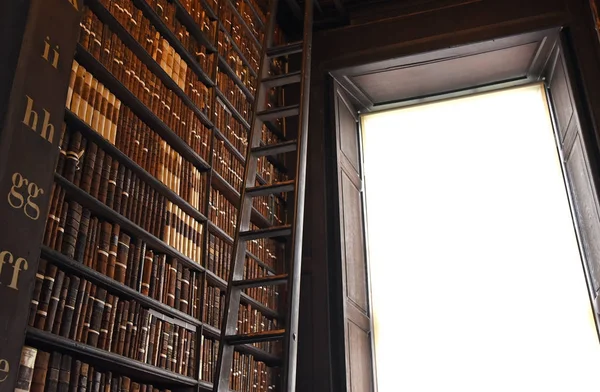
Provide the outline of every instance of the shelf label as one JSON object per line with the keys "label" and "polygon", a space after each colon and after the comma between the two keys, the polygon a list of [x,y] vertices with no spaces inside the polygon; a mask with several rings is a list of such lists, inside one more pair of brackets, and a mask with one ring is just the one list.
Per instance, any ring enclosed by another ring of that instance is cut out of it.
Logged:
{"label": "shelf label", "polygon": [[[8,83],[4,94],[9,96],[4,122],[0,124],[0,201],[0,222],[5,222],[0,227],[0,342],[0,391],[14,391],[28,317],[28,312],[45,226],[49,200],[48,193],[52,186],[57,158],[72,60],[77,40],[80,20],[81,0],[45,0],[30,2],[24,34],[11,38],[26,43],[21,45],[13,80]],[[17,15],[0,15],[0,23],[4,23]]]}

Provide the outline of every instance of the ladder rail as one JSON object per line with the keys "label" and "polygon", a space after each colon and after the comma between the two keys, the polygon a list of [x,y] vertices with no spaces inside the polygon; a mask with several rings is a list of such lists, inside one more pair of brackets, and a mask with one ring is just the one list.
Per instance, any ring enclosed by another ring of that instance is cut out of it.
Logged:
{"label": "ladder rail", "polygon": [[290,262],[293,270],[289,272],[287,311],[285,327],[287,331],[284,339],[283,356],[286,365],[282,382],[283,388],[281,392],[295,392],[296,382],[299,307],[301,274],[305,195],[307,158],[307,152],[311,70],[312,48],[312,30],[313,0],[306,0],[303,31],[303,52],[301,69],[300,104],[298,120],[296,182],[293,207],[294,208],[291,241],[292,253]]}
{"label": "ladder rail", "polygon": [[[244,185],[240,191],[240,203],[225,301],[225,310],[221,326],[220,341],[213,392],[229,392],[235,346],[237,341],[278,338],[283,340],[282,353],[281,392],[295,392],[296,380],[300,288],[307,160],[308,129],[312,41],[312,30],[313,0],[306,0],[303,29],[302,52],[302,60],[300,74],[300,98],[296,114],[297,118],[296,161],[294,184],[277,184],[273,188],[287,186],[289,192],[294,192],[291,216],[292,221],[288,237],[292,239],[286,245],[287,267],[287,305],[284,330],[265,332],[259,334],[243,336],[235,336],[242,289],[259,282],[234,283],[243,279],[247,240],[256,234],[248,232],[250,225],[253,197],[260,192],[255,187],[258,157],[262,156],[260,146],[262,127],[268,119],[264,112],[267,91],[271,86],[273,78],[269,75],[270,59],[269,53],[275,28],[278,0],[271,0],[269,18],[261,51],[261,62],[257,91],[253,106],[251,127],[248,141],[244,171]],[[284,151],[293,151],[292,146],[283,145],[270,147]],[[283,276],[274,279],[264,279],[273,281],[282,280]],[[292,115],[291,111],[282,117]],[[295,75],[294,80],[299,81]]]}
{"label": "ladder rail", "polygon": [[246,151],[244,170],[244,183],[240,192],[240,203],[235,232],[229,278],[225,298],[225,311],[222,319],[216,370],[213,386],[213,392],[228,392],[231,376],[231,369],[234,353],[233,347],[225,345],[227,335],[234,335],[237,322],[239,305],[241,297],[241,290],[230,283],[236,280],[241,280],[243,273],[243,263],[236,263],[241,258],[245,258],[247,244],[240,240],[240,231],[248,230],[252,208],[252,199],[246,198],[246,188],[255,185],[257,166],[257,159],[252,159],[252,146],[259,141],[262,127],[262,122],[257,113],[263,109],[266,93],[262,81],[268,77],[269,61],[267,51],[271,43],[276,22],[277,6],[278,0],[271,0],[269,18],[266,28],[261,51],[261,61],[256,95],[252,107],[252,121]]}

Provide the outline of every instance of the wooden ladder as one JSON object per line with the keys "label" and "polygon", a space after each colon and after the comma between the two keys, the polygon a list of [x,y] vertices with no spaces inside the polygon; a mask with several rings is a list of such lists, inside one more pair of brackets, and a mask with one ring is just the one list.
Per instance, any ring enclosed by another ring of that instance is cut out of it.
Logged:
{"label": "wooden ladder", "polygon": [[[225,303],[225,310],[222,322],[217,365],[213,392],[229,392],[232,373],[232,363],[236,347],[261,342],[282,342],[282,354],[280,364],[281,382],[277,392],[295,392],[296,376],[301,267],[307,149],[313,9],[312,0],[306,0],[303,27],[303,40],[279,46],[272,46],[276,20],[278,0],[271,0],[262,50],[257,92],[253,107],[253,117],[249,136],[239,210],[235,232]],[[236,334],[241,294],[245,288],[270,287],[286,285],[285,315],[281,315],[284,322],[282,329],[246,334]],[[247,242],[265,238],[277,239],[286,242],[286,271],[253,279],[243,279],[247,248]],[[251,230],[250,225],[254,197],[279,194],[288,193],[289,223],[284,225]],[[259,158],[275,157],[285,153],[289,157],[295,151],[295,177],[288,181],[256,186],[257,162]],[[263,125],[273,128],[277,119],[288,120],[293,117],[293,124],[298,126],[295,138],[275,144],[263,145],[261,139]],[[300,83],[298,104],[272,108],[267,107],[266,100],[269,89]],[[301,56],[300,71],[270,76],[270,64],[273,59],[291,55]]]}

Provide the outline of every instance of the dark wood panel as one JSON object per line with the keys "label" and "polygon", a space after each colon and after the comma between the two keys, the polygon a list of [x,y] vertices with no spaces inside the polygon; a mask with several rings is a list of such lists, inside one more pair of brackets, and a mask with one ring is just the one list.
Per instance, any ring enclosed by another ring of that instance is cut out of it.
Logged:
{"label": "dark wood panel", "polygon": [[[360,172],[359,161],[359,153],[356,135],[340,132],[339,137],[340,144],[339,146],[340,150],[354,168],[355,172]],[[351,108],[349,103],[345,101],[343,97],[338,95],[339,107],[337,114],[337,121],[341,129],[356,129],[356,122],[355,111]]]}
{"label": "dark wood panel", "polygon": [[557,57],[555,61],[553,72],[550,72],[549,86],[553,94],[555,113],[560,137],[562,142],[565,140],[566,131],[568,127],[574,112],[571,93],[569,89],[566,71],[560,53],[557,53]]}
{"label": "dark wood panel", "polygon": [[567,169],[569,177],[569,181],[573,191],[572,196],[575,209],[576,218],[580,229],[580,238],[582,242],[584,253],[588,266],[594,292],[597,292],[600,287],[600,216],[594,188],[590,182],[590,172],[587,164],[585,151],[580,137],[576,137],[575,143],[567,160]]}
{"label": "dark wood panel", "polygon": [[541,42],[531,42],[523,45],[438,61],[433,61],[428,64],[417,63],[398,67],[394,69],[349,77],[369,98],[375,104],[428,95],[435,93],[446,92],[498,82],[526,77]]}
{"label": "dark wood panel", "polygon": [[362,209],[360,189],[357,189],[344,171],[342,171],[341,176],[341,194],[343,214],[343,229],[341,238],[343,247],[342,260],[344,268],[346,287],[346,297],[359,307],[364,313],[368,313],[368,297],[366,279],[366,271],[365,248],[364,228],[362,220]]}
{"label": "dark wood panel", "polygon": [[369,392],[374,391],[374,380],[371,359],[373,354],[371,344],[371,337],[369,332],[364,330],[353,322],[349,320],[347,324],[348,335],[347,340],[348,353],[347,358],[349,365],[349,382],[348,391],[353,392]]}

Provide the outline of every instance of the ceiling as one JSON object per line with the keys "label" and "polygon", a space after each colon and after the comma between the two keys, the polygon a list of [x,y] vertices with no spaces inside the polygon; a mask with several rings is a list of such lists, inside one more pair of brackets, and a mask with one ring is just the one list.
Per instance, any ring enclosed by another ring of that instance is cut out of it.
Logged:
{"label": "ceiling", "polygon": [[[320,30],[344,26],[350,23],[350,16],[359,9],[371,7],[384,3],[397,2],[401,0],[312,0],[314,5],[314,30]],[[288,35],[295,35],[302,31],[302,23],[304,12],[305,0],[280,0],[278,19],[279,25],[282,26]]]}

